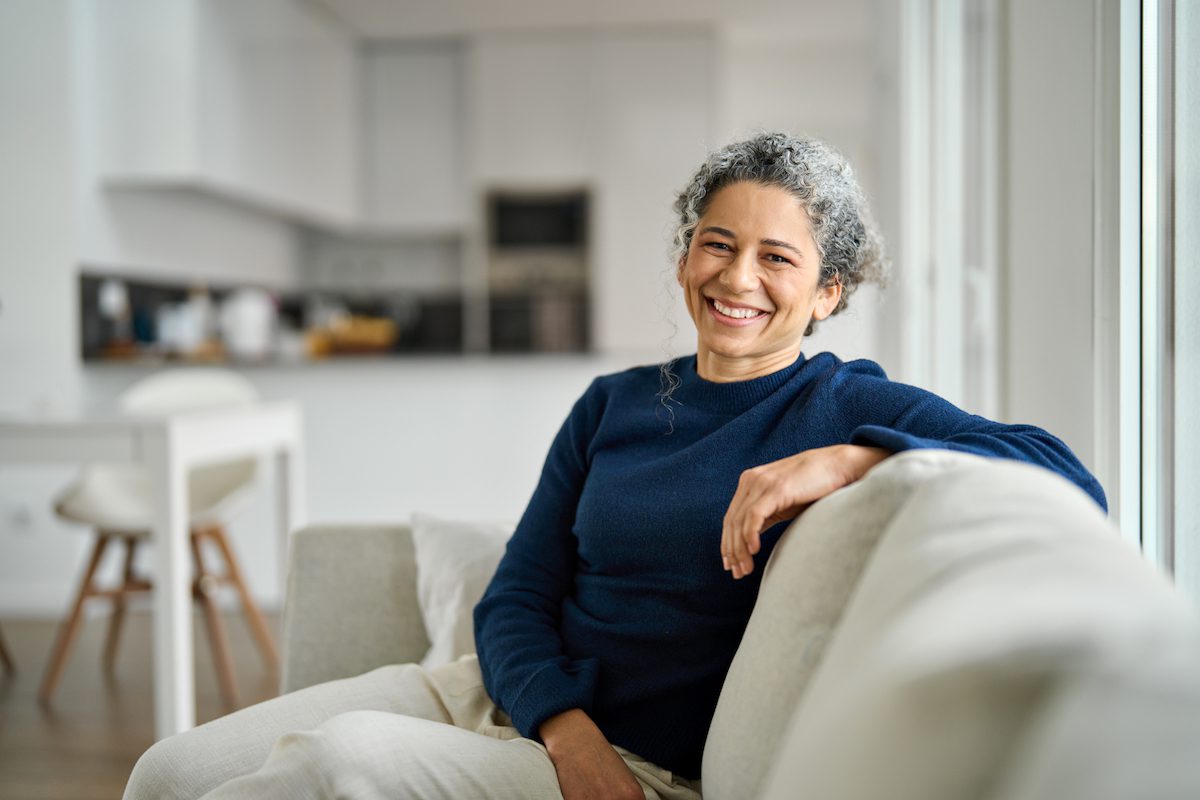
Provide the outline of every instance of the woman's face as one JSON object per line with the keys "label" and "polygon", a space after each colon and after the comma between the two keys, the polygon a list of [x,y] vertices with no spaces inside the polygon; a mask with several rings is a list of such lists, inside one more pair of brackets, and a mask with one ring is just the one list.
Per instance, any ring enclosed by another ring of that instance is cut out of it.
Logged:
{"label": "woman's face", "polygon": [[703,378],[734,380],[769,374],[792,363],[799,354],[804,332],[811,319],[824,320],[838,303],[841,287],[837,284],[818,289],[820,263],[808,216],[798,200],[783,188],[739,181],[717,191],[696,227],[689,249],[679,266],[678,279],[698,335],[698,370]]}

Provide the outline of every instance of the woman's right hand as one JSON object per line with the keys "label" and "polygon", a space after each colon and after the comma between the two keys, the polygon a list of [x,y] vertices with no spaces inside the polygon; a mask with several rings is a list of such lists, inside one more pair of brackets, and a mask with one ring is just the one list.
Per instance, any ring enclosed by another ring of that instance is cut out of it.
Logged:
{"label": "woman's right hand", "polygon": [[564,800],[597,800],[601,798],[613,798],[617,800],[644,800],[644,792],[628,766],[588,715],[582,709],[571,709],[547,719],[539,728],[539,733],[554,764]]}

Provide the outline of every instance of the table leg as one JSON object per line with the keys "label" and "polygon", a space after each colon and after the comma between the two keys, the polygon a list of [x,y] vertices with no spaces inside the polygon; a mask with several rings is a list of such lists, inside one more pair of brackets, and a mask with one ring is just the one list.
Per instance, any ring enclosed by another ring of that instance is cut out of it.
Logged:
{"label": "table leg", "polygon": [[189,556],[189,534],[186,460],[171,426],[167,425],[164,431],[147,435],[145,461],[149,472],[154,509],[155,572],[153,606],[154,694],[156,738],[161,739],[193,727],[195,723],[195,708],[191,600],[191,564]]}
{"label": "table leg", "polygon": [[291,533],[306,523],[305,484],[305,473],[303,451],[298,431],[295,439],[287,446],[279,450],[276,459],[276,470],[277,504],[276,514],[279,542],[279,590],[281,599],[286,596],[287,579]]}

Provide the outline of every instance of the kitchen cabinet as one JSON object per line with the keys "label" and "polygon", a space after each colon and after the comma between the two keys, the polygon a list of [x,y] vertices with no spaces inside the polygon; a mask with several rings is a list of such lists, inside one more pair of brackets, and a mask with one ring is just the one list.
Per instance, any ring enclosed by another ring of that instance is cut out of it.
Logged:
{"label": "kitchen cabinet", "polygon": [[556,188],[588,184],[595,171],[595,151],[604,144],[594,136],[598,122],[595,101],[596,41],[615,35],[578,32],[496,34],[474,38],[464,58],[468,78],[472,165],[477,186],[523,188]]}
{"label": "kitchen cabinet", "polygon": [[[664,283],[671,283],[663,236],[671,195],[703,156],[712,131],[713,37],[707,30],[601,30],[478,34],[454,41],[358,41],[318,4],[293,0],[171,0],[94,0],[92,56],[99,181],[111,191],[88,198],[90,262],[120,275],[130,263],[210,278],[250,272],[254,261],[273,265],[253,275],[260,285],[454,299],[461,311],[443,317],[462,321],[461,347],[468,351],[539,349],[546,339],[568,348],[636,349],[661,339]],[[494,247],[487,213],[489,197],[585,195],[588,235],[567,254]],[[269,259],[218,251],[199,264],[197,243],[234,241],[230,235],[180,236],[211,229],[196,224],[196,206],[220,220],[217,230],[247,235]],[[686,317],[678,308],[666,311],[685,331]]]}
{"label": "kitchen cabinet", "polygon": [[112,188],[155,187],[192,189],[217,195],[287,218],[338,227],[353,225],[359,214],[358,152],[359,123],[358,60],[354,36],[317,4],[277,0],[176,0],[154,4],[132,0],[108,0],[90,19],[91,55],[100,143],[100,167],[105,185]]}
{"label": "kitchen cabinet", "polygon": [[363,77],[364,163],[362,174],[364,195],[363,226],[373,233],[426,234],[435,239],[463,228],[466,170],[462,47],[459,42],[414,42],[365,45],[362,53]]}

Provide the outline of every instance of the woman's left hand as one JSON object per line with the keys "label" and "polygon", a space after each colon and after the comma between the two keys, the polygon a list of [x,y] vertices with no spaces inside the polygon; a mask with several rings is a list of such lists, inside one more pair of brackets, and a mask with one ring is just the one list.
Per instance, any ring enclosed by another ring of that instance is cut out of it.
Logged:
{"label": "woman's left hand", "polygon": [[830,493],[861,478],[869,469],[890,455],[890,451],[880,448],[851,445],[836,445],[806,451],[793,456],[746,470],[742,473],[736,492],[724,517],[721,550],[724,567],[738,580],[754,570],[753,555],[760,551],[760,534],[776,523],[794,518],[810,504]]}

